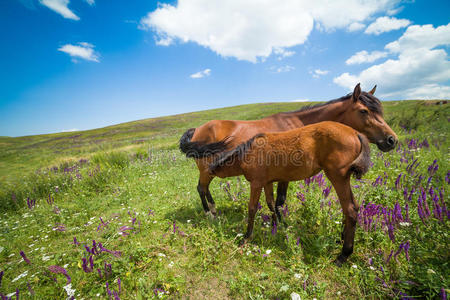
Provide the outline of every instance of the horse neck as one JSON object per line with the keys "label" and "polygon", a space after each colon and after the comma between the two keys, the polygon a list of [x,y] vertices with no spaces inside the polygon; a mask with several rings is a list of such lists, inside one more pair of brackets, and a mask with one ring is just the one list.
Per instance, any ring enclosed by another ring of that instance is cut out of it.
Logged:
{"label": "horse neck", "polygon": [[348,107],[350,100],[344,100],[346,101],[341,101],[324,105],[323,106],[315,107],[302,111],[292,113],[305,125],[316,123],[324,121],[333,121],[337,122],[344,123],[344,114]]}

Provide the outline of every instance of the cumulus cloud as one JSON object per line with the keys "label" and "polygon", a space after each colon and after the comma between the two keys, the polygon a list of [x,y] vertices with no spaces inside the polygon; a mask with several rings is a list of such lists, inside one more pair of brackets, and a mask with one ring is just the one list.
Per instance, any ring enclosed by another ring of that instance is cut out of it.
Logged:
{"label": "cumulus cloud", "polygon": [[356,22],[354,22],[349,25],[347,29],[349,32],[353,32],[361,30],[364,28],[365,28],[366,25],[362,23]]}
{"label": "cumulus cloud", "polygon": [[363,50],[363,51],[358,52],[349,58],[346,62],[347,65],[358,64],[365,63],[369,63],[373,62],[378,59],[386,57],[389,53],[382,51],[374,51],[370,53],[366,52],[368,51]]}
{"label": "cumulus cloud", "polygon": [[81,19],[68,8],[69,0],[39,0],[40,3],[45,6],[52,10],[61,15],[65,18],[75,20]]}
{"label": "cumulus cloud", "polygon": [[62,47],[58,48],[59,51],[64,52],[70,55],[74,60],[75,63],[77,58],[78,58],[90,61],[99,62],[99,57],[98,53],[94,50],[94,45],[85,42],[81,42],[76,45],[68,44],[62,46]]}
{"label": "cumulus cloud", "polygon": [[334,79],[335,83],[349,89],[353,88],[356,83],[360,82],[364,86],[370,86],[376,84],[380,87],[381,95],[385,97],[401,99],[409,99],[450,98],[450,89],[448,85],[450,78],[450,64],[447,53],[444,49],[436,49],[436,47],[450,45],[450,24],[435,28],[431,25],[418,25],[410,26],[398,40],[388,44],[384,48],[394,55],[397,55],[396,59],[390,59],[380,64],[372,66],[355,75],[347,73],[344,73]]}
{"label": "cumulus cloud", "polygon": [[316,70],[308,72],[313,75],[311,76],[314,78],[319,78],[321,76],[325,75],[329,73],[329,71],[327,70],[316,69]]}
{"label": "cumulus cloud", "polygon": [[190,78],[196,79],[205,77],[210,76],[211,71],[210,69],[207,69],[200,71],[196,73],[190,75]]}
{"label": "cumulus cloud", "polygon": [[95,4],[95,0],[85,0],[85,2],[89,4],[91,6],[93,6]]}
{"label": "cumulus cloud", "polygon": [[409,20],[405,19],[398,19],[394,17],[388,17],[384,16],[386,17],[381,17],[376,19],[376,21],[371,24],[366,28],[365,33],[368,34],[380,35],[382,33],[400,29],[406,27],[411,23]]}
{"label": "cumulus cloud", "polygon": [[293,55],[292,51],[286,49],[304,43],[313,29],[315,23],[325,30],[333,30],[337,28],[346,28],[352,23],[365,21],[375,13],[392,9],[399,0],[380,0],[368,2],[363,0],[336,0],[332,1],[324,0],[309,1],[287,0],[282,1],[272,0],[226,0],[179,0],[175,5],[161,4],[156,10],[149,13],[141,19],[139,29],[155,31],[157,44],[167,46],[177,41],[182,42],[194,42],[211,50],[224,57],[234,57],[240,60],[255,62],[263,60],[275,52]]}

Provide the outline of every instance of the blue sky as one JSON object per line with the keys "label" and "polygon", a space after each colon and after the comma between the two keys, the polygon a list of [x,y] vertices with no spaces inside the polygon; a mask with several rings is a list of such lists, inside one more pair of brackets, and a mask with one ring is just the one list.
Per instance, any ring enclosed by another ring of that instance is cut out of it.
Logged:
{"label": "blue sky", "polygon": [[17,136],[96,128],[133,120],[246,103],[303,100],[329,100],[346,94],[360,81],[364,91],[378,84],[377,94],[382,100],[450,98],[450,63],[448,57],[450,41],[450,1],[336,0],[326,4],[326,0],[308,1],[248,0],[118,1],[114,0],[8,0],[0,2],[0,32],[2,39],[0,50],[0,136]]}

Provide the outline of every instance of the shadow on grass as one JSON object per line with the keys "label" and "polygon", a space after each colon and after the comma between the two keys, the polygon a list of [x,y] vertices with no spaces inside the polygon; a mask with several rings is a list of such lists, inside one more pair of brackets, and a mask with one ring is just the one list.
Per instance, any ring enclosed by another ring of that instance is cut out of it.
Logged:
{"label": "shadow on grass", "polygon": [[[280,224],[275,235],[271,234],[270,228],[265,227],[262,221],[260,214],[256,215],[254,228],[253,239],[247,243],[252,246],[267,247],[283,252],[285,256],[299,255],[292,248],[292,241],[288,242],[286,238],[287,233],[286,228],[292,226],[297,229],[289,231],[289,239],[294,239],[299,242],[296,246],[302,249],[302,258],[305,264],[314,265],[324,258],[335,259],[340,252],[342,246],[337,242],[340,238],[337,233],[320,234],[320,229],[315,223],[311,222],[302,223],[299,227],[298,220],[299,216],[288,216],[283,219],[284,225]],[[228,200],[224,200],[229,203],[223,205],[217,204],[218,215],[216,219],[210,219],[204,212],[200,205],[193,207],[179,208],[173,211],[166,213],[165,218],[174,220],[178,223],[185,224],[190,223],[196,226],[206,226],[212,229],[216,232],[220,232],[227,240],[233,240],[238,247],[241,238],[236,238],[238,232],[244,234],[247,224],[247,216],[246,207],[241,205],[231,206]]]}

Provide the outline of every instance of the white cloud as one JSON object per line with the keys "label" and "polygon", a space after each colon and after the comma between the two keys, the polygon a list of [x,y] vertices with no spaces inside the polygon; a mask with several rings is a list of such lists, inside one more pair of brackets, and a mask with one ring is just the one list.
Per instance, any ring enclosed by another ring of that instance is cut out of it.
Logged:
{"label": "white cloud", "polygon": [[273,51],[274,54],[277,55],[278,55],[278,60],[282,60],[284,58],[292,56],[297,52],[293,51],[289,51],[285,49],[281,48],[275,48]]}
{"label": "white cloud", "polygon": [[139,29],[152,30],[156,33],[157,44],[168,46],[177,41],[182,42],[194,42],[211,50],[224,57],[234,57],[240,60],[255,62],[266,58],[278,50],[278,54],[285,53],[292,55],[288,48],[305,43],[316,22],[325,30],[333,30],[337,28],[345,28],[354,22],[363,22],[376,13],[392,9],[399,0],[380,0],[368,2],[363,0],[323,0],[309,1],[287,0],[282,1],[272,0],[226,0],[179,0],[175,5],[160,4],[156,10],[149,13],[141,19]]}
{"label": "white cloud", "polygon": [[358,31],[364,29],[366,25],[362,23],[358,22],[353,22],[355,23],[352,23],[348,26],[347,31],[352,32]]}
{"label": "white cloud", "polygon": [[80,18],[76,15],[68,8],[69,0],[39,0],[40,3],[45,6],[52,10],[61,15],[65,18],[75,20],[79,20]]}
{"label": "white cloud", "polygon": [[59,51],[64,52],[68,54],[74,59],[80,58],[86,60],[92,61],[99,62],[99,57],[98,53],[94,50],[94,45],[85,42],[81,42],[76,45],[68,44],[61,46],[63,47],[58,48]]}
{"label": "white cloud", "polygon": [[279,68],[275,67],[271,67],[271,70],[274,70],[275,73],[280,73],[289,72],[296,69],[295,68],[295,67],[288,65],[284,65],[286,66],[277,67]]}
{"label": "white cloud", "polygon": [[289,101],[291,102],[309,102],[312,100],[306,99],[296,99],[294,100]]}
{"label": "white cloud", "polygon": [[85,0],[85,2],[89,4],[91,6],[93,6],[95,4],[95,0]]}
{"label": "white cloud", "polygon": [[371,86],[377,83],[382,96],[385,97],[401,99],[409,99],[450,98],[450,87],[447,85],[450,80],[450,62],[447,54],[444,49],[435,49],[435,47],[450,45],[450,22],[449,24],[435,28],[431,25],[418,25],[410,26],[398,40],[386,45],[385,49],[389,51],[394,55],[398,55],[396,59],[390,59],[380,64],[372,66],[355,75],[347,73],[344,73],[334,79],[335,84],[351,89],[359,82],[364,86]]}
{"label": "white cloud", "polygon": [[314,78],[319,78],[321,76],[325,75],[329,73],[329,71],[327,70],[316,69],[316,70],[308,72],[313,75],[311,76]]}
{"label": "white cloud", "polygon": [[347,58],[346,64],[348,65],[365,63],[369,63],[373,62],[378,59],[386,57],[389,53],[382,51],[374,51],[370,53],[366,52],[368,51],[363,50],[363,51],[358,52],[348,59]]}
{"label": "white cloud", "polygon": [[442,45],[450,45],[450,23],[447,25],[445,25],[434,28],[433,25],[415,25],[408,27],[404,34],[396,41],[390,43],[385,46],[385,48],[393,52],[403,52],[412,50],[416,50],[420,48],[425,49],[431,49],[437,46]]}
{"label": "white cloud", "polygon": [[371,24],[366,28],[365,33],[368,34],[380,35],[382,33],[400,29],[406,27],[411,23],[409,20],[405,19],[398,19],[394,17],[388,17],[384,16],[386,17],[381,17],[376,19],[376,21]]}
{"label": "white cloud", "polygon": [[196,73],[190,75],[190,78],[196,79],[205,77],[210,76],[211,71],[210,69],[207,69],[200,71]]}

